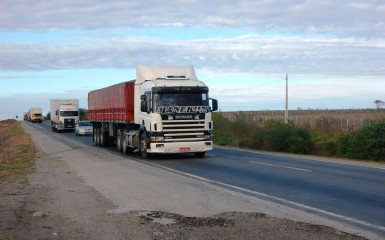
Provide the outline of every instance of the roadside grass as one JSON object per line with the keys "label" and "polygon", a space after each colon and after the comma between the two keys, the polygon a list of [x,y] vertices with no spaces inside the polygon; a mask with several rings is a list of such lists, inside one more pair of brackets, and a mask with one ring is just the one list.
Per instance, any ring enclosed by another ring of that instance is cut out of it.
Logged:
{"label": "roadside grass", "polygon": [[30,172],[33,166],[36,154],[36,150],[32,140],[30,136],[26,133],[24,131],[19,121],[14,120],[4,120],[0,122],[0,183],[6,181],[6,180],[16,176],[22,176]]}

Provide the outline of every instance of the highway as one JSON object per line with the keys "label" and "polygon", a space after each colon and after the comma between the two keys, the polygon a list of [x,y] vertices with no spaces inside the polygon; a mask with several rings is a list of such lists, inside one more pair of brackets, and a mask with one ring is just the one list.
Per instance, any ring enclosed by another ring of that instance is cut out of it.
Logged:
{"label": "highway", "polygon": [[[138,155],[127,155],[126,158],[142,163],[147,164],[202,181],[222,187],[254,197],[270,201],[346,223],[373,231],[385,236],[385,166],[365,166],[353,163],[331,161],[319,158],[282,154],[247,151],[217,147],[212,151],[207,153],[204,158],[196,158],[191,154],[169,155],[159,155],[146,160],[141,159]],[[71,132],[59,133],[60,136],[97,148],[92,142],[92,138],[88,136],[76,136]],[[44,123],[37,125],[43,127],[47,131],[51,131],[50,126]],[[117,154],[114,147],[108,147],[104,150]]]}

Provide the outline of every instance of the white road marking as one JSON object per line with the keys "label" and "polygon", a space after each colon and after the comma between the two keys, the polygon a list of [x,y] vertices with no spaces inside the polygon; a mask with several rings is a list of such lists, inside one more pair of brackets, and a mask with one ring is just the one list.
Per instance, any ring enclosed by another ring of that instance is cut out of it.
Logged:
{"label": "white road marking", "polygon": [[277,165],[265,163],[253,161],[248,161],[251,163],[265,165],[276,167],[291,169],[296,170],[303,171],[312,172],[313,170],[298,168],[291,167],[279,165]]}

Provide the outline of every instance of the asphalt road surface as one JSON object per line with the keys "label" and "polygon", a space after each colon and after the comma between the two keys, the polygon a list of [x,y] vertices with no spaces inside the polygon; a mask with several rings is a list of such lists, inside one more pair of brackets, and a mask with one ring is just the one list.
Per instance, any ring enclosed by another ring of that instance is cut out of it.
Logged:
{"label": "asphalt road surface", "polygon": [[[378,234],[385,237],[385,166],[349,161],[337,161],[321,158],[283,154],[265,153],[217,147],[203,158],[195,158],[192,154],[162,155],[155,156],[147,160],[143,160],[137,155],[124,155],[116,152],[114,147],[101,148],[92,145],[92,137],[86,136],[77,136],[72,132],[56,134],[59,139],[75,146],[77,142],[84,144],[97,151],[107,151],[111,154],[118,155],[138,163],[147,165],[205,183],[255,198],[285,206],[316,215],[333,221],[358,227]],[[52,131],[48,124],[44,123],[36,125],[44,131]],[[123,202],[121,209],[116,211],[125,211]],[[86,171],[82,174],[87,175]]]}

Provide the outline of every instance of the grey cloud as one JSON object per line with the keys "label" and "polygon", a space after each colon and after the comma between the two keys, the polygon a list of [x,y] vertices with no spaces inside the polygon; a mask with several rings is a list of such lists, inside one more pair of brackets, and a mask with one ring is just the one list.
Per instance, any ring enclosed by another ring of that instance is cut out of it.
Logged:
{"label": "grey cloud", "polygon": [[269,1],[241,0],[235,1],[225,0],[191,0],[137,1],[116,0],[112,1],[94,0],[87,0],[79,1],[75,0],[49,1],[37,0],[33,1],[25,0],[1,0],[0,5],[2,12],[0,19],[0,28],[4,31],[13,31],[24,30],[29,31],[67,29],[95,29],[118,28],[157,27],[194,27],[217,28],[249,28],[254,30],[277,31],[301,33],[316,32],[360,36],[385,37],[385,26],[384,22],[385,8],[382,0],[369,0],[362,3],[350,0],[338,1],[331,0],[313,1],[273,0]]}
{"label": "grey cloud", "polygon": [[385,64],[385,43],[379,40],[358,39],[354,38],[338,39],[308,38],[249,35],[233,38],[217,38],[194,40],[168,40],[134,37],[111,37],[99,36],[99,40],[91,44],[87,43],[74,44],[70,43],[48,43],[40,44],[36,43],[22,44],[0,43],[0,70],[29,70],[107,68],[133,68],[138,64],[166,65],[193,64],[200,68],[210,68],[219,71],[252,72],[279,73],[285,72],[309,74],[346,74],[382,72]]}

